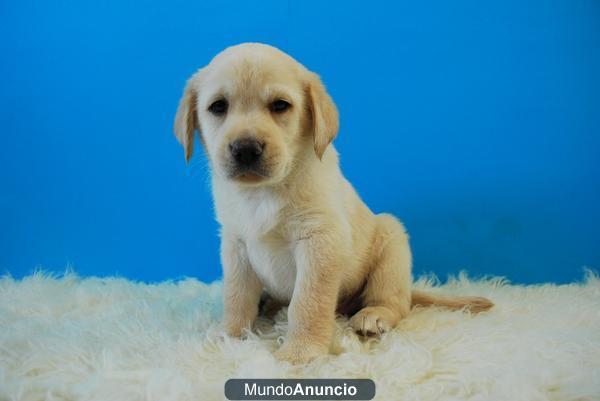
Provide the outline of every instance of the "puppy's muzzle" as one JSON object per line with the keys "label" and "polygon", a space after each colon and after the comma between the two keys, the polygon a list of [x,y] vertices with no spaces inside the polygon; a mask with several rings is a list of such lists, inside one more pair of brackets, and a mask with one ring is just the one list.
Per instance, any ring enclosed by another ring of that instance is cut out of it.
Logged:
{"label": "puppy's muzzle", "polygon": [[229,144],[230,153],[235,165],[235,172],[239,174],[247,172],[262,173],[261,162],[265,145],[257,140],[250,138],[242,138],[244,139],[239,139]]}

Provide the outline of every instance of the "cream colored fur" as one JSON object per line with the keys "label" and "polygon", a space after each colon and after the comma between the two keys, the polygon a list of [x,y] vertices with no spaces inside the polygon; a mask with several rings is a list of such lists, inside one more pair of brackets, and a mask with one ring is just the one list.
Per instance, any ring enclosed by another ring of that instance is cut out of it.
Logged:
{"label": "cream colored fur", "polygon": [[[252,327],[257,317],[259,300],[264,290],[277,301],[289,305],[289,328],[286,341],[276,353],[278,358],[296,363],[306,362],[329,351],[337,312],[353,314],[349,324],[363,335],[376,335],[389,330],[408,314],[413,304],[437,304],[455,308],[470,307],[475,311],[489,309],[492,304],[486,299],[474,297],[439,298],[432,295],[411,292],[411,253],[405,229],[395,217],[386,214],[376,215],[369,210],[340,171],[337,152],[331,143],[338,133],[338,112],[318,77],[287,55],[272,47],[259,44],[243,44],[226,49],[189,80],[176,115],[175,132],[185,151],[186,160],[192,156],[194,131],[199,131],[211,165],[213,193],[217,218],[222,228],[221,254],[224,276],[224,323],[229,335],[240,336],[245,328]],[[236,174],[229,145],[242,138],[252,138],[264,144],[260,173]],[[223,116],[212,113],[209,106],[219,99],[228,101],[228,110]],[[283,113],[274,113],[269,106],[280,98],[292,105]]]}

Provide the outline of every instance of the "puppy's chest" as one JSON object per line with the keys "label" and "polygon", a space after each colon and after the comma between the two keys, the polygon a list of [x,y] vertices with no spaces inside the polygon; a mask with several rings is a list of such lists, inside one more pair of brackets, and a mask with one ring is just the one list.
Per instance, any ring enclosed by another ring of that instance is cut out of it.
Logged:
{"label": "puppy's chest", "polygon": [[293,246],[284,241],[249,238],[246,241],[247,254],[252,267],[260,279],[264,287],[270,295],[282,301],[289,301],[293,293],[297,271],[294,255]]}
{"label": "puppy's chest", "polygon": [[227,206],[218,211],[219,219],[226,229],[236,233],[246,245],[248,257],[252,267],[259,277],[266,290],[274,297],[284,301],[289,301],[293,293],[296,275],[296,266],[294,258],[294,243],[278,232],[286,231],[286,221],[284,203],[270,192],[256,191],[228,198],[224,197],[220,199]]}

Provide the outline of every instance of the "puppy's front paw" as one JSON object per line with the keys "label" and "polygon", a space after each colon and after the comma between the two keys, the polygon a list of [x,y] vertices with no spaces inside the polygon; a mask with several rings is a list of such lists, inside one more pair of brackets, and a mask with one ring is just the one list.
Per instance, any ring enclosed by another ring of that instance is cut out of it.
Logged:
{"label": "puppy's front paw", "polygon": [[238,327],[230,328],[226,327],[225,330],[226,334],[230,337],[239,338],[243,338],[244,327]]}
{"label": "puppy's front paw", "polygon": [[223,324],[225,331],[230,337],[235,337],[239,338],[244,337],[244,333],[248,330],[252,330],[252,324],[248,321],[240,319],[233,319],[229,318],[224,320]]}
{"label": "puppy's front paw", "polygon": [[292,342],[285,342],[274,354],[275,358],[281,361],[285,361],[294,364],[305,364],[310,362],[320,356],[328,354],[328,347],[312,344],[296,343]]}

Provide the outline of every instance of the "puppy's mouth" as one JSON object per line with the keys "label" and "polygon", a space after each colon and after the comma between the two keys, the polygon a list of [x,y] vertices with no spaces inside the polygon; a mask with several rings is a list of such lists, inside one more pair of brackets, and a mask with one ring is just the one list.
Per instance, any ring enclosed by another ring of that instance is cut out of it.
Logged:
{"label": "puppy's mouth", "polygon": [[228,177],[232,180],[242,183],[246,183],[251,184],[259,183],[269,178],[269,177],[265,170],[262,168],[237,167],[230,170]]}

